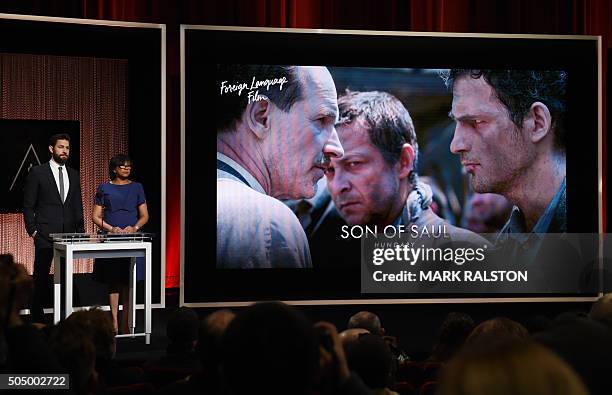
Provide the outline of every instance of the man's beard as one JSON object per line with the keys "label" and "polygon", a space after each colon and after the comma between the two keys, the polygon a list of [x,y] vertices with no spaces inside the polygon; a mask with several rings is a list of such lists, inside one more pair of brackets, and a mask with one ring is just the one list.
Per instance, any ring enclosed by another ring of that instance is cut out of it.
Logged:
{"label": "man's beard", "polygon": [[53,155],[52,155],[55,162],[62,165],[65,164],[68,159],[68,156],[65,157],[65,159],[60,156],[53,153]]}

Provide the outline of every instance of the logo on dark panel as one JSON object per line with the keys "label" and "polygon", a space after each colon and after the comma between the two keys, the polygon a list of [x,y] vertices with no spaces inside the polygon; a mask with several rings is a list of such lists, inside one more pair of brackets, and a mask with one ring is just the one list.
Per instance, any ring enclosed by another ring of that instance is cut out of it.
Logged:
{"label": "logo on dark panel", "polygon": [[9,192],[13,192],[16,185],[23,185],[25,182],[25,178],[29,172],[32,167],[41,164],[41,162],[32,144],[30,144],[27,150],[24,155],[20,165],[17,171],[9,188]]}

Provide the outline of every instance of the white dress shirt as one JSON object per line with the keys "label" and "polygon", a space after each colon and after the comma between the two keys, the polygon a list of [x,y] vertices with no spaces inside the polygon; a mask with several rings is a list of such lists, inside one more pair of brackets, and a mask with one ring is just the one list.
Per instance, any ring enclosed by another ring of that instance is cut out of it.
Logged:
{"label": "white dress shirt", "polygon": [[66,198],[69,190],[69,179],[65,164],[64,165],[60,165],[52,159],[48,162],[50,163],[50,167],[54,177],[57,189],[58,189],[58,194],[60,193],[59,172],[59,167],[61,166],[63,174],[64,192],[64,202]]}

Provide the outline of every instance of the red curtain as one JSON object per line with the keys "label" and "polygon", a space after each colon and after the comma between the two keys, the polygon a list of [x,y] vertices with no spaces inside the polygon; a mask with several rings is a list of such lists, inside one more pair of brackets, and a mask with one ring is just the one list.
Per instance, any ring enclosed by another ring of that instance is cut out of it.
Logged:
{"label": "red curtain", "polygon": [[[603,108],[607,108],[605,87],[607,64],[607,51],[611,48],[612,28],[610,21],[612,14],[612,2],[605,0],[505,0],[390,0],[382,1],[360,0],[223,0],[213,1],[191,0],[108,0],[32,1],[32,10],[28,10],[23,0],[4,0],[0,6],[0,11],[86,18],[161,23],[167,24],[167,63],[168,120],[167,156],[174,159],[167,162],[168,179],[167,190],[168,235],[167,242],[167,287],[176,287],[179,283],[179,256],[180,166],[176,158],[180,156],[180,133],[179,24],[237,25],[244,26],[419,31],[499,33],[601,35],[604,77]],[[606,114],[604,110],[604,131],[606,130]],[[604,132],[604,154],[606,145],[606,136]],[[604,162],[604,178],[606,166]]]}

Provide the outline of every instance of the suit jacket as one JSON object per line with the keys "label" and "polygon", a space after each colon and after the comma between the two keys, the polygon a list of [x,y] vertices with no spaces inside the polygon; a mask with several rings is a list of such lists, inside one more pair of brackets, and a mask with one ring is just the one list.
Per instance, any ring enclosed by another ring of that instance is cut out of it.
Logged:
{"label": "suit jacket", "polygon": [[[310,226],[306,230],[312,257],[313,267],[327,269],[346,270],[348,274],[351,269],[359,268],[361,264],[361,240],[351,238],[345,239],[341,238],[341,227],[347,224],[340,215],[330,197],[322,201],[323,204],[315,209],[312,214],[312,221]],[[359,277],[355,280],[359,283]],[[358,275],[358,270],[354,272]]]}
{"label": "suit jacket", "polygon": [[49,163],[48,162],[31,169],[26,179],[24,190],[23,209],[26,231],[30,236],[36,231],[38,232],[35,238],[35,245],[40,248],[51,247],[53,242],[48,234],[57,233],[84,232],[84,223],[82,197],[79,174],[76,170],[65,166],[69,179],[69,189],[63,204]]}

